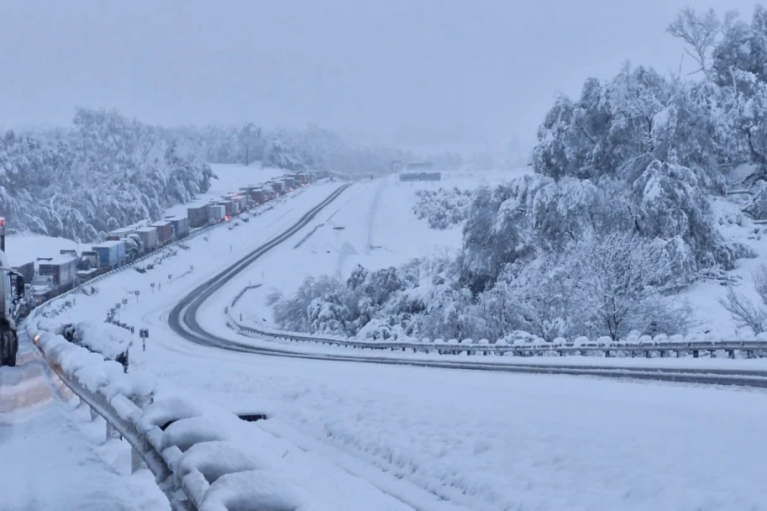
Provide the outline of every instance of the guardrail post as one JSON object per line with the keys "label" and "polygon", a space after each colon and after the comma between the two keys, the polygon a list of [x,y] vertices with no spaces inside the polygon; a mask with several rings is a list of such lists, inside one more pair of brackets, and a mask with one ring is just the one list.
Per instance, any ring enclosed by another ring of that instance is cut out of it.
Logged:
{"label": "guardrail post", "polygon": [[90,407],[90,411],[91,421],[93,421],[97,419],[98,417],[98,415],[94,408]]}
{"label": "guardrail post", "polygon": [[693,349],[693,357],[695,358],[699,358],[699,350],[695,349],[694,351]]}

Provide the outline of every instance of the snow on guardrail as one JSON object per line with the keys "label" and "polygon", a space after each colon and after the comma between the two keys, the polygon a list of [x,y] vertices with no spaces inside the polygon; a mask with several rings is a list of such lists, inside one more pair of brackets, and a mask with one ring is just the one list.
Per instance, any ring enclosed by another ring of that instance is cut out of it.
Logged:
{"label": "snow on guardrail", "polygon": [[697,358],[701,352],[710,352],[714,357],[717,352],[725,352],[732,360],[742,353],[747,357],[767,356],[767,334],[761,334],[754,339],[742,340],[720,340],[698,334],[666,336],[633,335],[617,343],[609,337],[601,337],[595,340],[584,337],[568,340],[560,338],[551,343],[525,332],[515,332],[493,343],[486,339],[475,340],[469,339],[422,339],[404,338],[381,340],[362,340],[340,336],[322,335],[285,331],[246,324],[234,318],[231,312],[233,304],[225,309],[228,326],[242,335],[300,342],[309,342],[357,349],[382,350],[445,355],[516,356],[520,357],[539,356],[602,356],[606,357],[643,355],[648,358],[674,355],[681,356],[688,353]]}
{"label": "snow on guardrail", "polygon": [[155,400],[155,383],[151,376],[137,372],[124,373],[121,365],[69,342],[62,336],[43,330],[35,331],[37,324],[33,321],[28,324],[27,331],[53,370],[75,394],[130,443],[134,451],[154,474],[159,487],[165,492],[174,509],[206,511],[226,511],[238,509],[246,502],[250,508],[269,511],[294,510],[301,506],[300,492],[288,482],[273,475],[265,463],[242,450],[232,438],[238,436],[232,433],[240,419],[229,412],[200,406],[178,398]]}

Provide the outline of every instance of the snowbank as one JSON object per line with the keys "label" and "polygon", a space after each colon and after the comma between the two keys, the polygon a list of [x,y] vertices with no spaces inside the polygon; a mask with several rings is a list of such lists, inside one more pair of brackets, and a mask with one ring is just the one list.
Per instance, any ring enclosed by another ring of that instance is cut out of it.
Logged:
{"label": "snowbank", "polygon": [[116,325],[104,322],[88,321],[81,321],[75,325],[75,342],[112,360],[116,359],[120,355],[126,352],[133,342],[130,332]]}
{"label": "snowbank", "polygon": [[200,507],[200,511],[228,511],[255,509],[262,511],[301,511],[310,509],[301,505],[301,500],[297,492],[286,492],[287,481],[282,480],[264,471],[249,471],[225,475],[213,484],[207,494],[204,504]]}

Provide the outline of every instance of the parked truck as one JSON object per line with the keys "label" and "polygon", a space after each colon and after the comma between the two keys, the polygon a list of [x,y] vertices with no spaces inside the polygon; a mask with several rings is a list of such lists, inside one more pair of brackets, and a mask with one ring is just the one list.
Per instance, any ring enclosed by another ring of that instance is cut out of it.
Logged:
{"label": "parked truck", "polygon": [[172,241],[174,235],[173,226],[171,222],[167,221],[159,221],[150,225],[157,229],[158,244],[160,247],[164,246]]}
{"label": "parked truck", "polygon": [[136,230],[135,233],[139,238],[142,244],[143,250],[144,252],[148,252],[153,250],[157,248],[158,244],[158,230],[154,227],[143,227]]}
{"label": "parked truck", "polygon": [[61,256],[49,262],[40,263],[38,267],[38,275],[51,275],[55,287],[62,291],[70,290],[76,282],[76,275],[78,258],[69,256]]}
{"label": "parked truck", "polygon": [[25,284],[23,276],[18,272],[12,270],[5,252],[5,218],[0,217],[0,339],[0,365],[15,366],[18,347],[17,322],[24,298],[25,292]]}
{"label": "parked truck", "polygon": [[263,204],[266,200],[266,195],[264,190],[260,188],[255,188],[250,191],[250,195],[255,205]]}
{"label": "parked truck", "polygon": [[199,206],[191,207],[187,208],[187,215],[190,227],[195,228],[202,227],[208,223],[208,205],[201,205]]}
{"label": "parked truck", "polygon": [[234,204],[232,200],[226,199],[225,200],[217,201],[216,204],[224,207],[224,213],[225,217],[231,217],[234,213]]}
{"label": "parked truck", "polygon": [[105,269],[111,269],[117,267],[120,263],[122,259],[119,256],[118,250],[121,245],[119,241],[112,240],[110,241],[106,241],[100,244],[92,246],[92,251],[98,255],[99,267]]}
{"label": "parked truck", "polygon": [[83,251],[80,256],[80,259],[78,263],[78,270],[82,270],[97,269],[100,267],[99,260],[99,255],[96,251],[90,250],[92,251]]}
{"label": "parked truck", "polygon": [[176,239],[182,239],[188,236],[190,232],[190,227],[188,217],[179,216],[175,217],[166,218],[166,220],[170,221],[173,227],[174,234]]}
{"label": "parked truck", "polygon": [[210,204],[208,207],[208,223],[217,223],[225,220],[226,214],[225,206],[220,204]]}

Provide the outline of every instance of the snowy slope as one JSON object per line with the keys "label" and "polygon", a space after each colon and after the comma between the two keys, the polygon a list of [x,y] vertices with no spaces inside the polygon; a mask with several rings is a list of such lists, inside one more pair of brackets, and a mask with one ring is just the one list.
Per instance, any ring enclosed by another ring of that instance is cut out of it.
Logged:
{"label": "snowy slope", "polygon": [[[416,191],[443,188],[473,189],[482,185],[491,185],[525,174],[525,169],[516,172],[444,172],[442,182],[399,182],[396,175],[372,181],[358,183],[350,193],[325,210],[293,240],[279,247],[264,257],[249,271],[242,274],[240,288],[249,283],[261,283],[262,287],[248,292],[238,305],[238,311],[254,314],[258,321],[272,324],[271,310],[266,304],[266,297],[275,289],[289,296],[297,289],[306,277],[329,274],[341,279],[346,279],[358,264],[373,269],[400,265],[415,258],[433,255],[455,255],[460,247],[462,238],[461,225],[442,231],[430,229],[427,222],[416,218],[413,208],[417,200]],[[221,310],[223,306],[212,301],[209,310]],[[235,293],[239,290],[229,286],[230,291]]]}
{"label": "snowy slope", "polygon": [[[750,276],[760,265],[767,264],[767,226],[754,224],[748,215],[742,213],[737,196],[727,198],[715,198],[711,200],[716,224],[719,230],[727,240],[744,244],[750,248],[757,254],[756,258],[739,259],[736,263],[736,269],[726,275],[737,291],[759,304],[759,299]],[[719,300],[727,295],[727,286],[719,280],[703,280],[695,284],[679,297],[687,301],[692,309],[695,323],[691,330],[698,332],[710,332],[718,338],[750,338],[754,334],[748,329],[739,329],[732,317],[724,308]]]}

